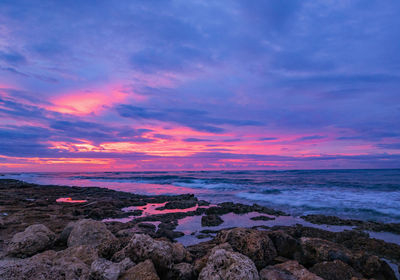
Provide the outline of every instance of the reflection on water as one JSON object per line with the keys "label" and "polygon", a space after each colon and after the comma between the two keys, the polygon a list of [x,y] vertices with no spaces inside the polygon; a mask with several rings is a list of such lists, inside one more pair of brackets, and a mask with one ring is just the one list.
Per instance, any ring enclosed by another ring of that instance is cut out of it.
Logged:
{"label": "reflection on water", "polygon": [[[266,226],[270,227],[277,226],[292,226],[298,224],[305,226],[313,227],[334,232],[339,232],[345,230],[350,230],[354,227],[348,226],[315,225],[297,217],[287,216],[278,216],[273,220],[266,221],[262,220],[252,220],[251,218],[262,215],[262,216],[275,217],[269,215],[261,214],[257,212],[249,212],[251,213],[241,214],[230,213],[220,216],[224,221],[221,225],[210,227],[201,227],[201,216],[191,216],[178,220],[178,225],[176,230],[185,233],[185,236],[177,238],[177,241],[183,243],[185,246],[194,244],[211,239],[212,237],[199,239],[195,236],[203,230],[218,230],[226,228],[239,227],[243,227]],[[193,231],[195,235],[192,235]]]}
{"label": "reflection on water", "polygon": [[88,201],[86,200],[73,200],[72,198],[68,197],[64,198],[59,198],[55,201],[57,202],[60,203],[84,203]]}
{"label": "reflection on water", "polygon": [[147,217],[153,215],[163,214],[176,213],[183,213],[195,211],[199,208],[208,208],[217,205],[200,206],[197,204],[194,206],[189,208],[183,209],[158,209],[164,207],[167,202],[163,202],[165,203],[149,203],[143,206],[133,206],[127,207],[122,209],[122,211],[127,212],[133,212],[139,210],[143,212],[139,215],[133,215],[128,217],[122,218],[114,218],[104,219],[103,222],[119,222],[126,223],[136,218]]}

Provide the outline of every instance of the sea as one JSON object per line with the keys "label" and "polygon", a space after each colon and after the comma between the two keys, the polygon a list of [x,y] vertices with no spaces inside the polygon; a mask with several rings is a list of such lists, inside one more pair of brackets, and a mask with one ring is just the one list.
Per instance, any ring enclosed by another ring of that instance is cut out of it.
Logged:
{"label": "sea", "polygon": [[373,170],[295,170],[273,171],[181,171],[149,172],[70,172],[26,173],[4,173],[0,178],[11,178],[33,183],[49,185],[94,186],[141,194],[156,195],[169,195],[189,193],[195,194],[199,198],[215,203],[228,201],[249,204],[255,203],[283,211],[295,217],[310,214],[317,214],[334,215],[339,217],[386,222],[400,222],[400,169],[389,169]]}

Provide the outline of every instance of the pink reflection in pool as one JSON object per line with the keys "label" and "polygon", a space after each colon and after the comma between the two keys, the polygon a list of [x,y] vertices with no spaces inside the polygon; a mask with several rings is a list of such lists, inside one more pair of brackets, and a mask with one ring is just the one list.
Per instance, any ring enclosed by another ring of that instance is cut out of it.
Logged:
{"label": "pink reflection in pool", "polygon": [[88,201],[86,200],[73,200],[72,198],[68,197],[64,198],[59,198],[55,201],[57,202],[60,203],[84,203]]}

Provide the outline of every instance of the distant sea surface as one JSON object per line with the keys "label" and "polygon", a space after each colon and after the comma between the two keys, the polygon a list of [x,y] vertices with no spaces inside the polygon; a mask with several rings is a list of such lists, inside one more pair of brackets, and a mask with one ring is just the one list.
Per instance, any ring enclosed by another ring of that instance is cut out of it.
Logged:
{"label": "distant sea surface", "polygon": [[151,172],[105,172],[71,173],[8,173],[0,177],[17,179],[32,183],[77,186],[94,186],[105,187],[116,190],[142,194],[173,194],[192,193],[201,199],[216,203],[226,201],[239,202],[249,204],[255,203],[284,211],[294,216],[310,214],[318,214],[333,215],[345,218],[351,218],[389,222],[400,222],[400,169],[384,170],[306,170],[284,171],[211,171]]}

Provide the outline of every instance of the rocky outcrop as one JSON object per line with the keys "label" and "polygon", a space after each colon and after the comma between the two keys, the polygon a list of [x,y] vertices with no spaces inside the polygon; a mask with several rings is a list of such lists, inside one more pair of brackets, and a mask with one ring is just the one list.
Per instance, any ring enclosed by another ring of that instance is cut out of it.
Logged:
{"label": "rocky outcrop", "polygon": [[278,255],[281,256],[291,259],[296,259],[301,253],[301,247],[299,241],[294,238],[288,234],[282,231],[276,230],[278,231],[273,231],[267,232],[267,234],[271,240],[272,240],[275,247]]}
{"label": "rocky outcrop", "polygon": [[302,250],[304,254],[302,261],[307,264],[313,265],[320,262],[329,261],[339,260],[345,263],[352,263],[353,257],[351,251],[339,244],[322,239],[318,238],[310,238],[304,237],[300,239],[300,241]]}
{"label": "rocky outcrop", "polygon": [[122,261],[119,263],[114,263],[105,259],[101,258],[100,258],[96,260],[91,264],[90,277],[94,279],[111,280],[117,280],[120,275],[128,269],[134,266],[134,263],[127,258]]}
{"label": "rocky outcrop", "polygon": [[145,261],[140,263],[127,270],[121,277],[120,280],[161,280],[158,276],[154,266],[151,260],[147,260]]}
{"label": "rocky outcrop", "polygon": [[84,219],[75,223],[69,235],[68,240],[68,246],[87,245],[94,247],[97,247],[104,242],[111,242],[116,239],[114,235],[106,228],[105,224],[101,222],[88,219]]}
{"label": "rocky outcrop", "polygon": [[234,280],[258,280],[259,278],[258,272],[256,267],[252,260],[242,254],[236,252],[228,251],[224,249],[216,248],[212,252],[208,259],[205,267],[201,270],[198,280],[223,280],[227,279]]}
{"label": "rocky outcrop", "polygon": [[196,277],[196,273],[194,268],[192,264],[186,263],[181,263],[177,264],[174,264],[170,271],[168,272],[167,279],[171,279],[188,280],[192,280],[197,279]]}
{"label": "rocky outcrop", "polygon": [[211,215],[206,215],[201,218],[201,224],[203,227],[208,226],[217,226],[223,223],[224,221],[218,215],[214,214],[209,214]]}
{"label": "rocky outcrop", "polygon": [[345,263],[339,260],[334,260],[336,261],[329,262],[325,262],[319,263],[313,266],[310,270],[312,272],[326,280],[351,280],[353,277],[362,278],[362,275],[358,272],[355,271],[352,267]]}
{"label": "rocky outcrop", "polygon": [[16,233],[9,244],[7,250],[7,254],[12,256],[21,257],[28,257],[51,247],[53,243],[55,238],[55,234],[45,226],[41,224],[35,224],[37,225],[32,225],[26,228],[24,232]]}
{"label": "rocky outcrop", "polygon": [[173,263],[173,247],[170,242],[156,240],[147,235],[143,234],[135,234],[123,250],[124,255],[130,259],[135,262],[141,262],[149,259],[153,262],[158,272],[164,272],[170,269]]}
{"label": "rocky outcrop", "polygon": [[250,258],[254,262],[258,269],[260,269],[271,263],[273,259],[277,256],[277,253],[273,243],[265,231],[261,231],[250,229],[240,228],[236,228],[231,230],[223,231],[217,235],[215,239],[219,243],[224,243],[226,242],[230,244],[234,250],[239,252],[245,255]]}
{"label": "rocky outcrop", "polygon": [[267,267],[261,270],[260,273],[261,280],[324,280],[324,279],[307,270],[306,268],[301,265],[296,261],[288,261],[281,264],[276,265]]}

